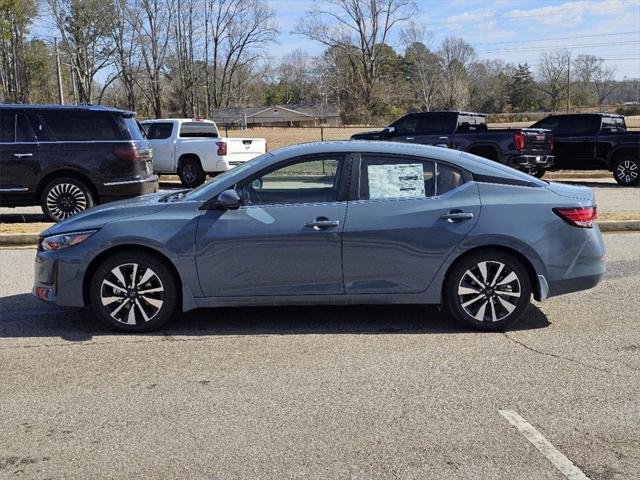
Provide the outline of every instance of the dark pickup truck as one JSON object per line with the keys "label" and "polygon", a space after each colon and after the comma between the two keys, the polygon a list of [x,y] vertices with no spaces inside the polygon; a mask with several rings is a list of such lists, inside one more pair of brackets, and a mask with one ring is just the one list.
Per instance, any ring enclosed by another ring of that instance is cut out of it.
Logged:
{"label": "dark pickup truck", "polygon": [[615,179],[621,186],[637,186],[640,182],[640,132],[627,132],[624,117],[620,115],[597,113],[595,114],[569,114],[548,116],[534,124],[531,128],[544,128],[552,131],[554,138],[554,169],[571,169],[576,170],[606,169],[612,172]]}
{"label": "dark pickup truck", "polygon": [[539,176],[544,175],[544,170],[553,165],[552,146],[552,135],[550,131],[538,128],[496,129],[488,129],[485,115],[480,113],[458,112],[423,112],[408,114],[381,131],[359,133],[352,136],[351,140],[382,140],[426,144],[461,150],[502,163],[517,169]]}

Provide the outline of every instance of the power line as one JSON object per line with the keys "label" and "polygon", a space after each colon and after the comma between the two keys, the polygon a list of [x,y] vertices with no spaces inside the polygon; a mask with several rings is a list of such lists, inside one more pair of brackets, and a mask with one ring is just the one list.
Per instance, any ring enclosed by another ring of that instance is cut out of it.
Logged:
{"label": "power line", "polygon": [[496,42],[480,43],[474,44],[477,46],[506,44],[539,42],[559,40],[571,40],[581,38],[588,38],[608,36],[625,35],[632,34],[636,34],[640,33],[640,29],[635,31],[632,31],[611,33],[599,34],[583,35],[579,35],[567,37],[558,37],[536,38],[525,40],[517,40]]}

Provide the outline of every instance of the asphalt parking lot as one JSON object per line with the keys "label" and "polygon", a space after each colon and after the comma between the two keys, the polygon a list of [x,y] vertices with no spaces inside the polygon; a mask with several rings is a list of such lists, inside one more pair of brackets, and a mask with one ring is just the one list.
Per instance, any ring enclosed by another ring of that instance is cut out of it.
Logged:
{"label": "asphalt parking lot", "polygon": [[85,310],[59,308],[41,303],[31,296],[33,248],[0,250],[0,430],[0,478],[34,478],[332,478],[456,478],[561,479],[566,477],[498,411],[515,411],[591,479],[639,478],[640,472],[640,303],[640,233],[605,234],[608,259],[607,278],[593,290],[551,299],[531,306],[518,326],[505,333],[474,333],[458,328],[433,307],[278,308],[202,310],[182,316],[156,335],[114,335],[93,321]]}

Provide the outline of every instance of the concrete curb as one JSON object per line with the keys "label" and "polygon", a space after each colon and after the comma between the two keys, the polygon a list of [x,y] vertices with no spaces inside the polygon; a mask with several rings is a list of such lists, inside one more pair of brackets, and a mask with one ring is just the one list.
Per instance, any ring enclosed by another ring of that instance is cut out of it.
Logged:
{"label": "concrete curb", "polygon": [[[16,234],[0,234],[0,248],[3,248],[15,246],[36,246],[39,239],[39,234],[27,233],[18,233]],[[625,220],[621,221],[606,221],[598,222],[601,232],[633,232],[640,231],[640,220]]]}

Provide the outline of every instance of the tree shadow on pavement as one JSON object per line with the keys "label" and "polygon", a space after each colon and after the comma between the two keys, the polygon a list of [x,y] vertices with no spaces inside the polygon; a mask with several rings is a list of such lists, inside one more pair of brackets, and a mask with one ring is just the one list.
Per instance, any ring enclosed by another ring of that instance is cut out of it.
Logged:
{"label": "tree shadow on pavement", "polygon": [[[215,336],[337,334],[454,334],[472,332],[457,324],[448,314],[438,310],[435,306],[407,305],[376,305],[368,306],[249,307],[202,309],[179,315],[157,332],[138,334],[145,336]],[[113,331],[96,320],[89,309],[65,308],[43,303],[28,294],[23,294],[0,298],[0,338],[58,337],[70,341],[87,341],[100,336],[128,336],[132,335]],[[551,323],[543,312],[535,305],[530,305],[519,322],[508,330],[530,330],[548,327]]]}

